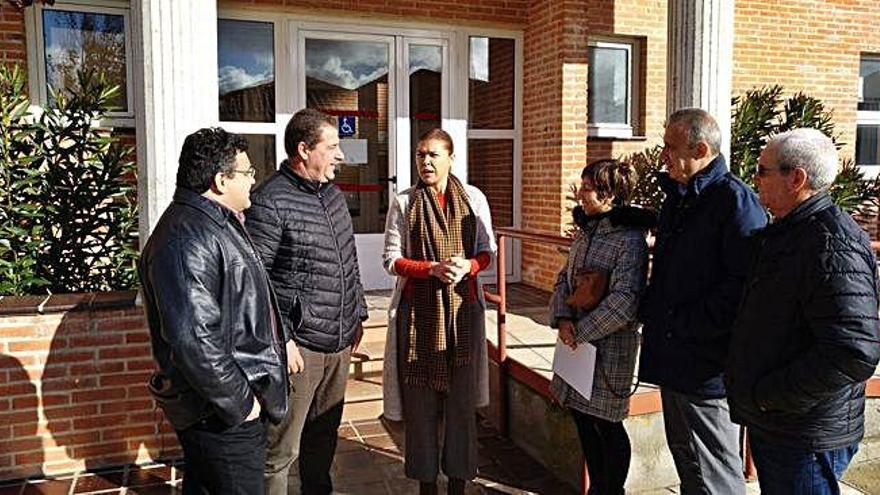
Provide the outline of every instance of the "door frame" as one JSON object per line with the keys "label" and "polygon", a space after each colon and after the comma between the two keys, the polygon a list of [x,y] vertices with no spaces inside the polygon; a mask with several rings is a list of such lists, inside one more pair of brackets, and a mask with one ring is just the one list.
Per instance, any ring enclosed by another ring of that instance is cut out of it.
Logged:
{"label": "door frame", "polygon": [[[513,228],[520,228],[522,220],[522,97],[523,85],[523,32],[511,29],[454,25],[447,23],[364,18],[351,15],[334,15],[294,12],[273,12],[250,8],[228,8],[220,6],[218,10],[218,18],[270,22],[274,23],[275,89],[276,118],[274,123],[220,122],[222,126],[232,132],[275,135],[277,163],[285,157],[283,138],[286,125],[294,112],[305,107],[304,66],[289,61],[299,61],[305,38],[300,36],[300,31],[319,33],[323,36],[345,34],[394,38],[392,63],[397,77],[389,77],[389,92],[395,91],[394,104],[389,106],[389,167],[400,173],[402,157],[407,157],[405,165],[408,171],[410,149],[403,148],[409,140],[408,92],[403,91],[407,86],[398,80],[407,76],[399,67],[405,67],[403,57],[405,51],[396,45],[405,45],[407,38],[445,42],[444,57],[444,91],[442,126],[453,138],[457,157],[452,172],[467,182],[468,139],[504,138],[513,140]],[[513,39],[515,43],[515,72],[514,130],[490,130],[468,129],[469,40],[472,35]],[[517,240],[508,245],[508,281],[517,283],[521,278],[521,248]],[[381,253],[383,234],[356,234],[357,248]],[[494,274],[484,272],[480,281],[489,282],[494,281]],[[388,191],[400,191],[410,185],[399,182]],[[406,115],[406,133],[402,132],[402,121]],[[391,279],[380,268],[381,276]],[[405,95],[407,106],[401,100]]]}

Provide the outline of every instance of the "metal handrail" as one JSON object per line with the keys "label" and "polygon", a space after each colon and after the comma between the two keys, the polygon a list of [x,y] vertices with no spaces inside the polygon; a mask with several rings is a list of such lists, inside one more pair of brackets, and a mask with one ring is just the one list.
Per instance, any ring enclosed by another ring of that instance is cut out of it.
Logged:
{"label": "metal handrail", "polygon": [[506,335],[506,314],[507,310],[506,273],[505,264],[506,260],[505,239],[508,238],[531,242],[567,247],[571,245],[572,240],[570,238],[533,230],[502,227],[495,230],[498,247],[496,269],[496,286],[497,294],[485,291],[486,299],[498,306],[497,317],[497,333],[498,353],[497,360],[499,367],[500,381],[502,385],[499,389],[500,411],[499,409],[498,425],[502,435],[507,436],[509,432],[508,417],[509,404],[506,383],[508,372],[508,361]]}

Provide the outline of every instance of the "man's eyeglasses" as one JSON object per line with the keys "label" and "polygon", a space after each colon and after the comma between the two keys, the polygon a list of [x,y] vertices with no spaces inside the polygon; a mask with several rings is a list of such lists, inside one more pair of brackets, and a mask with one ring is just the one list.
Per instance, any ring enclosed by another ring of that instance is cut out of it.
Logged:
{"label": "man's eyeglasses", "polygon": [[777,171],[781,173],[787,172],[793,169],[793,167],[785,167],[769,168],[758,165],[754,175],[758,177],[766,177],[771,174],[771,172]]}
{"label": "man's eyeglasses", "polygon": [[230,171],[230,175],[233,175],[237,173],[243,174],[251,178],[255,177],[257,171],[255,167],[251,167],[245,170],[240,170],[234,169]]}

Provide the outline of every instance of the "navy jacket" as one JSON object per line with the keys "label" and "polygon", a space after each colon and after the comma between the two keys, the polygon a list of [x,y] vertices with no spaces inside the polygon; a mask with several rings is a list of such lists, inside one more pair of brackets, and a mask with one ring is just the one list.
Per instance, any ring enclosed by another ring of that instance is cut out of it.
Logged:
{"label": "navy jacket", "polygon": [[779,445],[812,451],[822,451],[849,446],[860,440],[864,433],[865,382],[873,373],[880,357],[880,342],[878,338],[878,287],[875,258],[867,236],[851,217],[834,205],[827,194],[821,192],[755,236],[756,250],[738,317],[734,326],[726,379],[732,420],[750,427],[751,432]]}
{"label": "navy jacket", "polygon": [[748,237],[756,230],[766,225],[767,215],[754,192],[728,170],[723,156],[719,156],[691,179],[685,191],[665,174],[661,174],[660,182],[666,196],[660,212],[651,276],[640,309],[640,318],[644,324],[639,376],[641,380],[684,393],[707,398],[725,397],[722,377],[730,340],[730,331],[740,299],[748,265]]}
{"label": "navy jacket", "polygon": [[368,315],[360,277],[353,225],[344,194],[332,183],[319,183],[304,179],[292,171],[286,162],[251,195],[252,206],[245,212],[247,219],[246,226],[263,261],[278,297],[279,305],[289,336],[296,344],[317,352],[330,353],[339,352],[352,344],[360,324]]}

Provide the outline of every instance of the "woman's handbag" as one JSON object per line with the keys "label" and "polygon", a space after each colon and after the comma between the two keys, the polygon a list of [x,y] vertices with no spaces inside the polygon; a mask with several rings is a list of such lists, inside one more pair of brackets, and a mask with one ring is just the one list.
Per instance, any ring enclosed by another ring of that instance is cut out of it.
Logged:
{"label": "woman's handbag", "polygon": [[605,296],[607,292],[609,279],[607,272],[599,270],[583,269],[576,274],[575,281],[576,288],[565,300],[566,304],[584,311],[590,311],[596,307]]}
{"label": "woman's handbag", "polygon": [[[575,275],[575,289],[565,300],[566,304],[572,307],[585,311],[590,311],[596,307],[607,294],[609,279],[609,274],[603,270],[581,268]],[[585,256],[587,259],[592,248],[596,230],[598,227],[598,222],[588,234],[589,242]]]}

